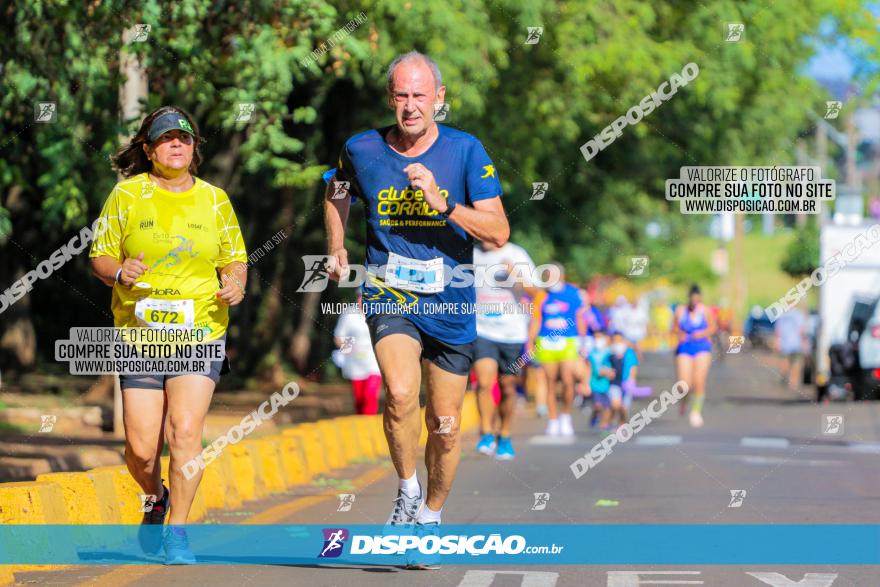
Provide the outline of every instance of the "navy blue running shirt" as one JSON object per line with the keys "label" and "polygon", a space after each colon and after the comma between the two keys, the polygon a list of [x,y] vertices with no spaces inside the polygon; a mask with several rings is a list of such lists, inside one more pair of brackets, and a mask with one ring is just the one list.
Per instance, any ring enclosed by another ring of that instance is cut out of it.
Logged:
{"label": "navy blue running shirt", "polygon": [[384,139],[393,126],[370,130],[353,136],[346,143],[339,158],[335,181],[348,181],[350,193],[365,204],[367,221],[366,258],[368,278],[363,287],[366,316],[383,313],[398,313],[407,317],[426,334],[452,344],[467,344],[476,338],[476,324],[474,311],[475,293],[474,287],[452,287],[449,282],[463,281],[472,271],[453,270],[457,265],[473,263],[473,240],[465,231],[430,208],[424,200],[422,191],[412,189],[403,169],[411,164],[420,163],[432,172],[441,194],[458,205],[469,205],[477,201],[501,196],[502,190],[495,167],[479,140],[467,133],[438,124],[439,136],[426,152],[416,157],[406,157],[393,150]]}

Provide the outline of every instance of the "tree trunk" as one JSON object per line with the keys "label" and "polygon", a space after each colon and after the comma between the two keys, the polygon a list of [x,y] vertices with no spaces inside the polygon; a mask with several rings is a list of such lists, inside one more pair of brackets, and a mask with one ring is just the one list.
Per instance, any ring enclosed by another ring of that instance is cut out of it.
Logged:
{"label": "tree trunk", "polygon": [[[36,364],[36,332],[32,322],[30,308],[30,292],[3,312],[3,321],[7,324],[0,337],[0,348],[7,350],[16,362],[14,369],[29,370]],[[28,203],[22,195],[23,187],[14,184],[8,191],[5,207],[13,218],[28,218],[30,210]],[[31,259],[29,255],[12,254],[7,256],[6,275],[10,277],[5,287],[18,280],[32,267],[27,266]],[[31,248],[28,242],[13,242],[13,246],[27,250]],[[29,227],[25,226],[22,232],[25,241],[29,238]],[[17,234],[13,228],[12,234]]]}
{"label": "tree trunk", "polygon": [[305,292],[302,297],[302,304],[298,324],[292,338],[288,353],[297,369],[301,372],[307,368],[311,345],[311,335],[314,328],[316,312],[321,296],[321,292]]}

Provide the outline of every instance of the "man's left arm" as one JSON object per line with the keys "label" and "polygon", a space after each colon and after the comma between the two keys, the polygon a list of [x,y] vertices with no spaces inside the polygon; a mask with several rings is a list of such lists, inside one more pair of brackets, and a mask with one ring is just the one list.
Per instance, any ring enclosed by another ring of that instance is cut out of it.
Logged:
{"label": "man's left arm", "polygon": [[510,229],[501,199],[502,189],[494,165],[482,145],[477,142],[471,145],[465,160],[465,182],[466,196],[463,203],[451,204],[441,195],[432,172],[419,163],[409,165],[403,170],[407,175],[412,186],[423,191],[425,201],[434,210],[444,215],[474,238],[491,243],[498,247],[502,246],[509,241]]}
{"label": "man's left arm", "polygon": [[457,204],[447,218],[454,222],[466,232],[478,240],[490,242],[499,247],[507,243],[510,233],[508,221],[500,197],[496,197],[473,202],[473,207]]}

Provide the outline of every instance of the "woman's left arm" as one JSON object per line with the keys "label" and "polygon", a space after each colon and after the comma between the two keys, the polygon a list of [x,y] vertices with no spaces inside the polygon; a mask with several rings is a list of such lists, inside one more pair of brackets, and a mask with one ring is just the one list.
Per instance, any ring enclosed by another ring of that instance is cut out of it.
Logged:
{"label": "woman's left arm", "polygon": [[238,305],[244,299],[247,280],[247,266],[244,262],[234,261],[219,269],[220,278],[223,285],[222,289],[217,292],[216,296],[225,303],[231,306]]}

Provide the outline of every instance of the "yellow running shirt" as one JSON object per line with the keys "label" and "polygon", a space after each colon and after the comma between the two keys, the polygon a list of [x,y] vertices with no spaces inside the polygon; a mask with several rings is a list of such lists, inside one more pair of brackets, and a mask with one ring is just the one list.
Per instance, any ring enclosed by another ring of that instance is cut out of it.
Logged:
{"label": "yellow running shirt", "polygon": [[228,306],[214,295],[221,289],[217,271],[233,261],[248,262],[245,246],[232,204],[224,191],[198,178],[191,189],[179,193],[166,190],[151,182],[147,172],[117,183],[104,206],[100,216],[107,222],[107,230],[93,242],[89,257],[109,256],[120,262],[144,253],[143,261],[149,268],[138,280],[138,287],[130,288],[117,283],[112,288],[112,310],[116,327],[137,327],[197,329],[205,330],[204,341],[214,340],[225,334],[228,323]]}

